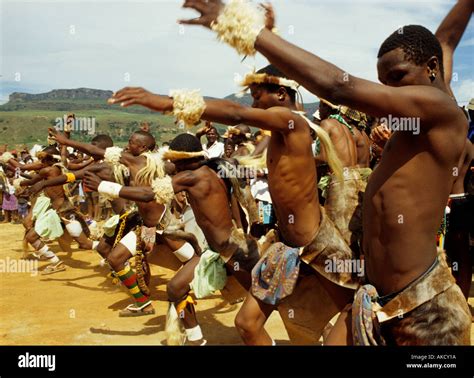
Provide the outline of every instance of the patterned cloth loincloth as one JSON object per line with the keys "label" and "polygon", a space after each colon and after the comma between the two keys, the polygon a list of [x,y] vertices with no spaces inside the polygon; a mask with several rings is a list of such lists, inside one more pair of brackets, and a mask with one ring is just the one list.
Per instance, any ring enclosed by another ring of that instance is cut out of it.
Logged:
{"label": "patterned cloth loincloth", "polygon": [[252,285],[251,292],[255,297],[268,304],[276,305],[282,300],[292,294],[299,276],[300,261],[299,256],[300,249],[289,247],[279,241],[270,247],[254,268],[252,272]]}

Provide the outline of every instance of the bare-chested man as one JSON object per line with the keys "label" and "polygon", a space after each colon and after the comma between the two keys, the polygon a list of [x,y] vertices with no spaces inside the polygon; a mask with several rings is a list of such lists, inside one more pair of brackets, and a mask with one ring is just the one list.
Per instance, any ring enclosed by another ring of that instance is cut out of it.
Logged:
{"label": "bare-chested man", "polygon": [[[94,246],[98,253],[104,258],[106,258],[116,243],[116,238],[120,229],[120,225],[124,222],[126,223],[123,235],[127,234],[136,224],[134,221],[135,214],[131,213],[125,214],[126,210],[126,200],[118,198],[110,200],[113,211],[117,216],[112,221],[106,223],[106,234],[100,239],[98,244]],[[83,179],[85,172],[94,172],[103,179],[109,181],[115,181],[113,171],[110,165],[102,161],[102,157],[93,157],[93,162],[86,165],[86,167],[76,171],[71,169],[68,174],[64,174],[48,180],[43,180],[33,185],[30,191],[33,194],[51,186],[63,185],[69,182],[77,181]],[[91,140],[92,145],[104,150],[113,146],[113,140],[107,135],[98,135]],[[73,166],[71,163],[69,167]]]}
{"label": "bare-chested man", "polygon": [[[322,191],[322,195],[326,198],[325,207],[327,213],[356,255],[360,255],[360,247],[362,240],[362,201],[369,172],[363,172],[366,168],[361,167],[360,162],[365,160],[365,156],[359,159],[361,149],[357,147],[356,127],[349,124],[339,112],[339,107],[321,98],[319,109],[320,126],[328,133],[334,145],[337,154],[344,168],[344,176],[341,181],[329,172],[321,178],[318,186]],[[316,161],[325,163],[324,152],[320,152],[318,142],[316,148]]]}
{"label": "bare-chested man", "polygon": [[[175,193],[186,192],[197,223],[205,235],[209,248],[201,257],[193,256],[167,285],[168,300],[173,303],[178,312],[186,330],[187,344],[201,345],[205,343],[200,326],[198,324],[193,302],[188,294],[192,287],[197,297],[202,298],[212,293],[210,289],[205,287],[211,285],[212,291],[223,289],[226,279],[226,273],[223,267],[226,262],[229,272],[234,274],[241,284],[248,289],[250,285],[250,276],[251,270],[260,258],[256,241],[247,236],[233,225],[230,203],[230,182],[224,178],[226,163],[221,160],[207,160],[199,140],[190,134],[181,134],[170,143],[170,150],[164,153],[164,158],[172,161],[178,173],[174,175],[170,184]],[[156,200],[154,190],[150,187],[131,187],[123,186],[119,193],[120,197],[136,201],[151,202]],[[101,181],[97,176],[88,174],[86,178],[87,185],[95,189],[99,187]],[[168,342],[175,342],[169,338]],[[201,283],[206,282],[206,286]]]}
{"label": "bare-chested man", "polygon": [[[149,271],[145,260],[142,265],[143,271],[138,271],[139,277],[126,262],[132,257],[138,255],[144,257],[147,252],[152,250],[155,240],[157,227],[162,230],[166,225],[166,207],[164,203],[152,202],[148,203],[136,201],[141,220],[137,219],[136,227],[131,228],[127,234],[121,235],[119,243],[115,245],[113,249],[107,257],[107,262],[121,281],[128,289],[135,302],[119,313],[120,316],[138,316],[155,314],[150,298],[150,294],[146,282],[149,278]],[[150,185],[153,178],[166,176],[163,162],[150,152],[155,149],[155,138],[149,133],[141,130],[134,132],[131,136],[127,147],[125,151],[116,148],[102,149],[87,143],[83,143],[69,139],[55,130],[50,129],[50,136],[61,144],[69,146],[82,151],[90,156],[105,157],[105,162],[111,164],[116,172],[116,181],[124,183],[120,173],[125,168],[129,169],[130,178],[134,185]],[[99,192],[109,195],[113,198],[117,197],[115,191],[119,183],[110,183]],[[173,251],[181,248],[192,249],[189,243],[168,241],[168,244]]]}
{"label": "bare-chested man", "polygon": [[[242,7],[251,12],[251,4],[231,2],[232,7],[225,7],[221,1],[187,0],[184,5],[200,12],[200,18],[182,22],[211,27],[242,53],[262,52],[273,64],[313,93],[335,103],[345,105],[376,117],[407,117],[420,121],[420,134],[397,131],[388,142],[379,166],[369,180],[364,201],[364,241],[363,248],[368,285],[359,290],[353,308],[353,323],[356,327],[351,330],[351,316],[341,316],[332,333],[331,343],[428,345],[470,344],[471,317],[464,297],[444,261],[437,256],[435,235],[454,181],[453,168],[457,167],[466,143],[467,120],[450,95],[443,78],[443,63],[441,46],[433,33],[420,26],[407,26],[391,35],[381,46],[378,57],[379,84],[347,75],[343,70],[288,42],[266,29],[263,22],[249,17],[246,22],[255,24],[246,30],[261,30],[234,38],[245,24],[229,27],[231,15]],[[361,304],[364,297],[375,299],[373,316],[381,323],[381,335],[375,336],[363,330]],[[435,314],[437,322],[429,321]]]}
{"label": "bare-chested man", "polygon": [[[47,259],[50,263],[42,272],[42,274],[49,274],[65,270],[64,264],[49,248],[46,244],[41,241],[41,238],[55,239],[60,237],[63,233],[62,225],[64,225],[71,237],[78,242],[80,248],[88,250],[93,248],[93,242],[88,239],[88,229],[86,224],[80,215],[74,208],[70,200],[66,195],[62,185],[57,185],[43,189],[44,196],[40,196],[36,201],[35,205],[32,210],[32,220],[35,222],[27,230],[25,237],[28,242],[37,251],[36,255],[40,258]],[[55,147],[48,147],[37,154],[37,155],[44,167],[32,179],[21,181],[20,186],[29,186],[41,181],[51,179],[62,175],[62,169],[58,161],[57,157],[59,153]]]}
{"label": "bare-chested man", "polygon": [[[254,269],[252,280],[252,294],[248,295],[236,319],[236,325],[246,344],[271,345],[272,341],[264,329],[265,321],[282,299],[291,295],[298,279],[300,259],[325,278],[325,286],[341,303],[349,303],[352,292],[342,287],[356,288],[352,274],[342,274],[326,271],[326,260],[333,258],[352,258],[352,252],[318,203],[316,168],[312,150],[311,128],[315,129],[327,154],[327,158],[336,175],[342,173],[342,168],[326,132],[312,123],[297,111],[296,98],[297,83],[287,81],[274,67],[270,66],[247,76],[243,85],[249,87],[254,101],[252,109],[230,101],[194,99],[203,105],[198,114],[203,119],[230,125],[244,124],[272,131],[267,157],[269,187],[283,242],[269,248],[267,261],[269,268],[266,272],[263,263]],[[155,95],[141,88],[126,88],[117,92],[110,102],[128,106],[138,104],[157,111],[172,112],[189,94],[177,94],[177,98]],[[193,113],[193,108],[181,110],[181,114]],[[286,271],[284,279],[277,273],[281,268]],[[188,120],[195,113],[186,115]],[[272,280],[267,284],[260,280]]]}

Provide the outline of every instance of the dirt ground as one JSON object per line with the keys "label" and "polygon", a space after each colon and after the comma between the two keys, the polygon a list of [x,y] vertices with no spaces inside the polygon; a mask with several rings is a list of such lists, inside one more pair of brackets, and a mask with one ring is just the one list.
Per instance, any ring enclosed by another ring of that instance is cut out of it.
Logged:
{"label": "dirt ground", "polygon": [[[114,285],[107,276],[108,269],[99,265],[101,259],[96,252],[78,250],[73,243],[73,253],[61,252],[57,242],[50,243],[50,247],[67,265],[66,271],[44,276],[32,273],[28,266],[22,266],[27,272],[14,272],[22,253],[23,226],[19,225],[0,224],[0,260],[4,265],[0,265],[0,345],[163,345],[165,338],[164,328],[168,304],[166,294],[166,284],[173,275],[173,271],[156,265],[152,265],[151,289],[155,315],[135,318],[119,318],[118,312],[132,302],[123,287]],[[233,322],[241,304],[231,305],[218,294],[210,298],[198,301],[197,312],[203,333],[209,344],[218,345],[241,345],[242,343]],[[271,317],[266,328],[272,337],[280,344],[288,344],[288,337],[279,314],[275,312]],[[168,255],[171,260],[163,262],[168,266],[178,268],[177,261],[172,255]],[[47,263],[39,261],[38,270],[42,269]],[[152,258],[151,263],[157,260]]]}
{"label": "dirt ground", "polygon": [[[108,269],[99,265],[101,259],[96,252],[79,250],[73,245],[72,252],[61,252],[57,241],[49,245],[67,265],[66,271],[51,275],[43,276],[34,272],[36,262],[32,260],[21,267],[22,245],[23,229],[22,225],[0,224],[0,345],[164,345],[165,341],[164,329],[167,307],[166,284],[179,265],[176,259],[166,251],[150,259],[152,266],[152,274],[151,289],[155,315],[135,318],[119,318],[118,312],[132,302],[124,289],[112,283],[111,279],[107,278]],[[241,345],[242,343],[233,323],[241,304],[231,304],[220,295],[216,295],[210,298],[198,301],[197,314],[205,337],[210,345]],[[279,314],[275,312],[268,321],[266,329],[278,344],[289,344],[289,338]],[[469,304],[474,305],[474,286],[472,286]],[[46,262],[39,262],[37,266],[40,271],[45,266]],[[474,328],[471,332],[471,339],[474,340]],[[156,265],[156,262],[169,268]]]}

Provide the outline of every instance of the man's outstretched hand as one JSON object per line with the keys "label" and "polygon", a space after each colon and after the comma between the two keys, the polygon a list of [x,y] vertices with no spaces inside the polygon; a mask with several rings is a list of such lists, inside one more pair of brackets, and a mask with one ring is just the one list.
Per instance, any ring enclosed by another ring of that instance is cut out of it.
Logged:
{"label": "man's outstretched hand", "polygon": [[84,175],[84,183],[88,189],[95,191],[98,191],[99,186],[102,181],[102,179],[100,178],[95,174],[91,172],[87,171]]}
{"label": "man's outstretched hand", "polygon": [[112,97],[108,101],[109,104],[119,104],[123,107],[127,107],[133,105],[140,105],[156,111],[168,111],[172,110],[172,101],[168,97],[156,95],[142,88],[138,87],[126,87],[114,93]]}
{"label": "man's outstretched hand", "polygon": [[197,18],[185,20],[181,20],[177,21],[181,24],[196,25],[201,25],[206,27],[211,28],[212,23],[216,20],[224,7],[224,3],[220,0],[186,0],[183,5],[183,8],[190,8],[194,9],[199,12],[201,16]]}
{"label": "man's outstretched hand", "polygon": [[69,139],[67,136],[57,130],[53,128],[49,128],[48,130],[49,136],[50,138],[60,144],[66,144]]}

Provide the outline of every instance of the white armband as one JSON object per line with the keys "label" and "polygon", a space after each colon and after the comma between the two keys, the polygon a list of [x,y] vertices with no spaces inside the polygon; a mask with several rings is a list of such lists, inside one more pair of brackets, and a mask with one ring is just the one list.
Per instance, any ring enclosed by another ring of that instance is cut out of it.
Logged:
{"label": "white armband", "polygon": [[206,108],[206,104],[202,95],[201,95],[199,90],[171,90],[169,96],[173,98],[173,114],[179,122],[190,128],[199,123]]}
{"label": "white armband", "polygon": [[211,24],[212,30],[216,32],[219,40],[230,45],[236,49],[239,54],[252,56],[256,54],[255,43],[258,36],[265,27],[265,16],[263,11],[255,6],[247,0],[231,0],[224,8],[222,12],[218,17],[216,21]]}
{"label": "white armband", "polygon": [[106,181],[102,181],[99,186],[98,188],[98,192],[113,199],[118,198],[119,198],[119,193],[122,188],[122,185],[112,182]]}

